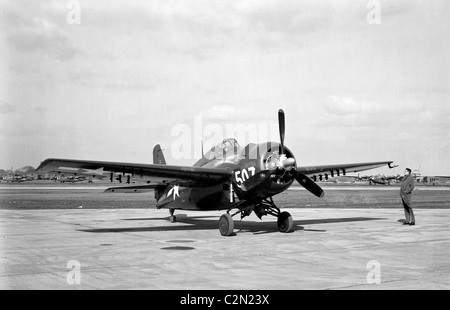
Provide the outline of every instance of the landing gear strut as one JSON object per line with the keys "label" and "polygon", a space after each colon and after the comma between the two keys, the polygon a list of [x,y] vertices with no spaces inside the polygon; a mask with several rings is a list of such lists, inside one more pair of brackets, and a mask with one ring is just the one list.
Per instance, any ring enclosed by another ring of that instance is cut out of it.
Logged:
{"label": "landing gear strut", "polygon": [[[222,236],[229,236],[233,235],[234,225],[233,219],[232,217],[240,213],[241,215],[241,219],[249,215],[254,211],[257,216],[261,219],[265,215],[271,215],[277,218],[277,224],[279,232],[287,233],[292,231],[293,227],[293,220],[291,215],[287,212],[281,212],[279,208],[275,205],[271,197],[255,205],[249,205],[245,207],[242,201],[229,210],[224,214],[220,217],[219,224],[219,230]],[[229,213],[233,208],[238,208],[239,210],[231,215]]]}
{"label": "landing gear strut", "polygon": [[265,199],[260,205],[259,209],[263,208],[264,212],[260,215],[256,214],[261,218],[262,214],[263,215],[269,214],[273,216],[277,217],[277,223],[278,229],[280,232],[287,233],[292,231],[293,225],[293,220],[291,214],[285,211],[283,213],[274,203],[272,198],[270,197],[269,199]]}

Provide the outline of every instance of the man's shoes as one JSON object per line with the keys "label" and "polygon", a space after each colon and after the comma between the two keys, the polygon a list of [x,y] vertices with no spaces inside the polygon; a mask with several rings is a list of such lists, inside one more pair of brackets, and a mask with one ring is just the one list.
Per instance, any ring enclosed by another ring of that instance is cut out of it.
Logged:
{"label": "man's shoes", "polygon": [[415,224],[415,222],[413,222],[409,223],[410,226],[414,226]]}
{"label": "man's shoes", "polygon": [[404,222],[403,225],[410,225],[410,223],[408,222]]}

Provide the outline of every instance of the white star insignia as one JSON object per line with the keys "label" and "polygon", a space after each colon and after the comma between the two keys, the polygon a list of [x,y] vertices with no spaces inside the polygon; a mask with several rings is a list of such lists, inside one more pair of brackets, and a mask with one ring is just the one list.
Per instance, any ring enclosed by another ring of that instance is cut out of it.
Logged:
{"label": "white star insignia", "polygon": [[172,187],[169,191],[166,197],[168,197],[173,194],[173,200],[175,201],[176,196],[180,197],[179,194],[179,186],[176,186],[176,185]]}

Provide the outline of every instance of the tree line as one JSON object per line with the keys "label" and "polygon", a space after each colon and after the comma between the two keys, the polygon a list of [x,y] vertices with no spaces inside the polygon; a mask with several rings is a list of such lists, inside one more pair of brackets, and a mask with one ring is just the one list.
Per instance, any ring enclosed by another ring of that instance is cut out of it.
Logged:
{"label": "tree line", "polygon": [[13,170],[12,168],[8,170],[0,169],[0,176],[13,175],[19,174],[20,175],[26,175],[33,174],[36,172],[36,168],[35,168],[32,166],[24,166],[24,167],[17,169]]}

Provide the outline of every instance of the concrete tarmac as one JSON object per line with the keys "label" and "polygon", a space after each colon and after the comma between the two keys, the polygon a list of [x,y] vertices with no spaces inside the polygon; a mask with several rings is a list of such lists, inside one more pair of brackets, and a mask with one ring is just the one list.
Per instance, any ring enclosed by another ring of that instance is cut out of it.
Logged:
{"label": "concrete tarmac", "polygon": [[275,218],[267,215],[261,222],[254,214],[239,222],[239,217],[235,217],[235,236],[222,237],[218,230],[218,220],[222,212],[178,212],[178,223],[169,223],[167,210],[141,209],[90,210],[84,209],[56,210],[0,210],[0,289],[241,289],[288,289],[450,289],[450,209],[415,209],[417,226],[403,226],[399,220],[403,219],[403,209],[322,209],[284,209],[294,215],[294,232],[285,234],[278,232]]}

